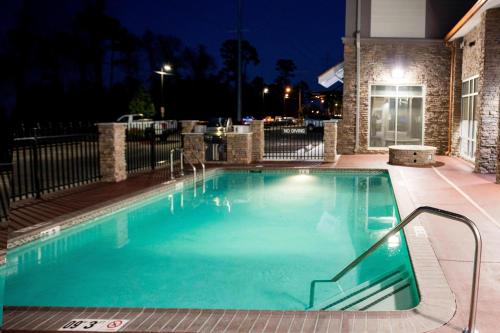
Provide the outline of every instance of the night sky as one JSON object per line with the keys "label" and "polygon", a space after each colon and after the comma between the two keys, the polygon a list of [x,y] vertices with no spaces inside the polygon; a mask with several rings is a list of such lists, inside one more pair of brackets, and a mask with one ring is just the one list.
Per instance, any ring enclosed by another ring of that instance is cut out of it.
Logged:
{"label": "night sky", "polygon": [[[276,77],[275,64],[278,58],[289,58],[294,60],[297,66],[295,81],[303,79],[315,90],[322,88],[317,83],[317,76],[342,59],[342,47],[341,38],[344,34],[345,0],[289,0],[285,1],[267,0],[244,0],[243,24],[244,28],[244,38],[249,40],[257,49],[261,62],[256,68],[250,68],[250,74],[263,76],[269,83]],[[148,28],[155,32],[178,36],[188,47],[203,43],[221,64],[218,57],[220,44],[226,39],[235,38],[236,16],[236,0],[108,0],[109,14],[118,18],[128,29],[137,34],[141,34]]]}

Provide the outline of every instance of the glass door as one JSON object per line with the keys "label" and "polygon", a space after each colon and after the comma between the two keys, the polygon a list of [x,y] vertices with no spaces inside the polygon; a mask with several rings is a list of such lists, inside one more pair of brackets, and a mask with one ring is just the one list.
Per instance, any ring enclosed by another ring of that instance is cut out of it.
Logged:
{"label": "glass door", "polygon": [[460,156],[471,161],[475,160],[477,124],[476,116],[478,91],[477,88],[477,77],[467,80],[462,82],[462,101],[461,116],[460,139]]}

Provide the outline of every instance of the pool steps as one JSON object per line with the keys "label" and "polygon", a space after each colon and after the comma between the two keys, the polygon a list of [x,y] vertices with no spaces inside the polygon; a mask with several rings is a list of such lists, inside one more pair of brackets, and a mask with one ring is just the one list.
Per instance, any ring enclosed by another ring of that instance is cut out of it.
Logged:
{"label": "pool steps", "polygon": [[308,310],[366,310],[372,307],[386,299],[402,291],[410,286],[410,278],[408,273],[402,265],[391,272],[382,274],[373,279],[364,282],[346,291],[340,293],[336,295],[309,307]]}

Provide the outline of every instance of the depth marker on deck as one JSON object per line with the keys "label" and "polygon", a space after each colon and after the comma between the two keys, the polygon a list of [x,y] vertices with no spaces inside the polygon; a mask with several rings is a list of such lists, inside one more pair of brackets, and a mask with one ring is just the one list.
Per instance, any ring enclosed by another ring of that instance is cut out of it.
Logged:
{"label": "depth marker on deck", "polygon": [[127,324],[129,320],[121,319],[72,319],[59,328],[58,331],[73,331],[104,332],[117,332]]}

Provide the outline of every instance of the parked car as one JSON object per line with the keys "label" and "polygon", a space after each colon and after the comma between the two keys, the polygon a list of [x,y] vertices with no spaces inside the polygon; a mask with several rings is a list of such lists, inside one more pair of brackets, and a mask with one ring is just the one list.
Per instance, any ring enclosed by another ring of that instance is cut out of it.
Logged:
{"label": "parked car", "polygon": [[151,119],[146,118],[141,114],[126,114],[118,118],[117,121],[118,122],[127,124],[127,130],[135,133],[139,133],[143,134],[147,137],[150,138],[154,135],[163,139],[165,139],[171,134],[177,131],[178,125],[177,120],[167,120],[155,121]]}
{"label": "parked car", "polygon": [[288,125],[292,125],[297,123],[297,119],[293,117],[285,116],[286,117],[281,117],[280,122],[280,124]]}
{"label": "parked car", "polygon": [[243,126],[244,125],[250,125],[253,121],[255,118],[252,116],[244,116],[242,119]]}
{"label": "parked car", "polygon": [[307,130],[311,132],[320,128],[323,128],[325,119],[326,120],[330,120],[331,118],[330,116],[316,115],[307,115],[304,119],[304,125],[307,129]]}
{"label": "parked car", "polygon": [[275,119],[271,116],[267,116],[263,118],[264,125],[269,125],[273,123],[274,123]]}

